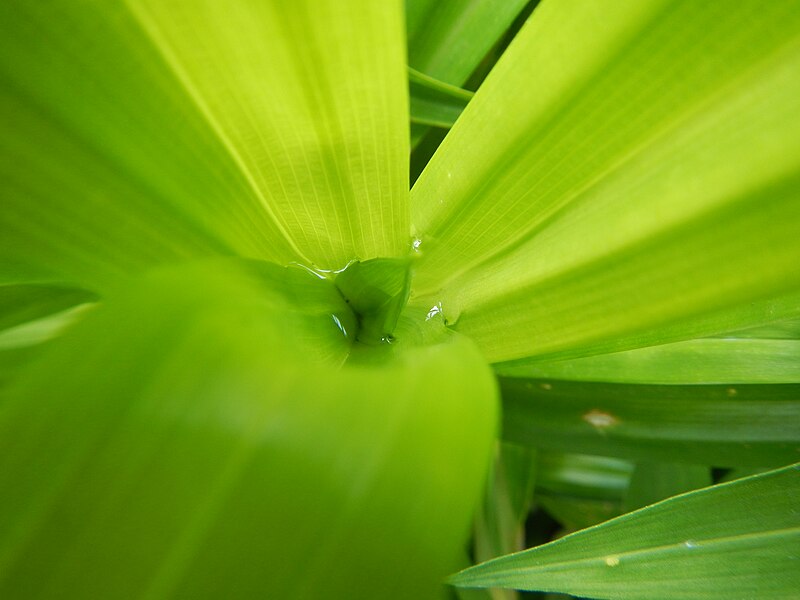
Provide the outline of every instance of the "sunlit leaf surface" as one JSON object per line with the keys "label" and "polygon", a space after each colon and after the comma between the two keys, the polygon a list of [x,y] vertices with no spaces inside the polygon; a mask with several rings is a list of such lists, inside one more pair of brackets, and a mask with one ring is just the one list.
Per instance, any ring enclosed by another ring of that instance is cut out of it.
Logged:
{"label": "sunlit leaf surface", "polygon": [[724,4],[653,0],[631,4],[597,4],[575,1],[543,3],[475,96],[412,190],[412,221],[421,256],[414,290],[420,303],[441,302],[450,323],[477,342],[491,362],[532,356],[563,358],[648,345],[754,325],[796,313],[800,274],[800,205],[796,200],[800,179],[800,91],[800,14],[794,2]]}

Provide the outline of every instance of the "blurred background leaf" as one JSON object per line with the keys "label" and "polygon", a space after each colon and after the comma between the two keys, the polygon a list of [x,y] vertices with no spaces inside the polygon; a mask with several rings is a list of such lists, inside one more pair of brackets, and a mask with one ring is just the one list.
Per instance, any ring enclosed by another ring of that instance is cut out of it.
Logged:
{"label": "blurred background leaf", "polygon": [[3,394],[0,412],[0,591],[3,598],[72,598],[253,597],[265,594],[287,598],[330,597],[438,598],[438,582],[458,564],[495,435],[495,382],[471,342],[439,328],[423,335],[426,346],[413,343],[417,321],[401,324],[402,338],[368,362],[351,352],[355,317],[333,284],[299,269],[226,261],[159,270],[116,289],[102,305],[48,348]]}

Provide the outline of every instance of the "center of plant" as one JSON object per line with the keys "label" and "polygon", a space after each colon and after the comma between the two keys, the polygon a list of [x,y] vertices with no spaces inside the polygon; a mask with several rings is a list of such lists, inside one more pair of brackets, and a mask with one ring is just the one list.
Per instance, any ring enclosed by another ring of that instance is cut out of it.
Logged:
{"label": "center of plant", "polygon": [[354,262],[336,276],[335,284],[355,314],[358,324],[357,341],[373,345],[393,342],[393,333],[400,315],[408,299],[410,291],[410,263],[409,259],[387,258],[379,258],[360,262]]}

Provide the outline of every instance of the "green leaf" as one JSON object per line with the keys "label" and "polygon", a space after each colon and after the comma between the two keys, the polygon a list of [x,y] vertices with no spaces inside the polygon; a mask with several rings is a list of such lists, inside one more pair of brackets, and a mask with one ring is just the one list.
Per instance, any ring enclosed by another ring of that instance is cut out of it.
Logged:
{"label": "green leaf", "polygon": [[98,296],[85,290],[73,287],[53,285],[19,284],[21,285],[0,285],[0,330],[38,319],[84,303],[96,301]]}
{"label": "green leaf", "polygon": [[72,284],[101,292],[117,278],[162,263],[218,254],[238,254],[286,263],[299,257],[268,216],[260,199],[189,94],[151,44],[123,2],[79,2],[56,0],[47,3],[3,2],[0,6],[0,190],[3,208],[0,215],[0,282]]}
{"label": "green leaf", "polygon": [[475,531],[475,552],[477,560],[485,560],[520,549],[520,545],[524,537],[522,527],[530,506],[535,479],[536,462],[534,452],[528,447],[499,442],[496,447],[495,459],[481,510],[476,520]]}
{"label": "green leaf", "polygon": [[365,343],[381,343],[391,339],[401,313],[405,307],[410,289],[409,259],[373,259],[368,261],[352,263],[335,277],[335,283],[346,301],[355,312],[358,323],[357,339]]}
{"label": "green leaf", "polygon": [[57,337],[75,323],[81,320],[94,305],[93,303],[84,303],[65,310],[0,331],[0,350],[7,350],[21,348],[39,344]]}
{"label": "green leaf", "polygon": [[494,365],[495,371],[502,376],[568,380],[647,384],[768,384],[800,382],[800,339],[711,338],[692,340],[620,352],[554,362],[543,362],[532,359],[525,359]]}
{"label": "green leaf", "polygon": [[615,458],[569,453],[565,454],[556,452],[540,452],[537,473],[537,493],[541,491],[578,498],[610,500],[621,500],[628,489],[634,465],[628,461]]}
{"label": "green leaf", "polygon": [[[441,2],[434,0],[406,0],[406,20],[410,71],[459,88],[464,85],[494,44],[499,40],[529,0],[460,0],[456,2]],[[411,149],[416,148],[429,130],[414,114],[421,108],[414,92],[425,92],[428,96],[432,91],[421,89],[410,78],[411,90]],[[444,120],[440,117],[430,120],[429,124],[441,126]],[[449,112],[449,120],[455,113],[456,102]]]}
{"label": "green leaf", "polygon": [[473,93],[435,79],[409,67],[408,71],[409,83],[410,118],[412,123],[442,127],[451,127],[472,97]]}
{"label": "green leaf", "polygon": [[669,598],[704,599],[725,597],[734,600],[760,598],[789,599],[796,597],[800,582],[798,547],[800,540],[800,520],[796,510],[800,500],[800,464],[676,497],[531,550],[493,560],[462,572],[450,579],[456,585],[470,587],[500,586],[526,590],[557,591],[592,598],[644,600]]}
{"label": "green leaf", "polygon": [[305,263],[325,269],[341,269],[351,260],[402,255],[408,248],[408,104],[401,8],[398,2],[307,0],[296,2],[249,0],[238,3],[235,10],[218,2],[188,3],[158,0],[134,0],[131,9],[233,156],[263,203],[264,210],[298,249]]}
{"label": "green leaf", "polygon": [[[531,448],[500,442],[496,444],[493,466],[486,489],[482,506],[475,520],[473,543],[475,561],[482,561],[523,549],[525,536],[524,526],[532,500],[536,467],[535,454]],[[507,590],[490,590],[490,597],[494,600],[517,600],[518,596],[515,592]]]}
{"label": "green leaf", "polygon": [[720,466],[775,466],[796,460],[800,454],[800,385],[750,385],[724,386],[716,385],[676,386],[640,385],[546,381],[500,378],[503,403],[503,438],[511,442],[562,451],[615,456],[637,460],[673,461]]}
{"label": "green leaf", "polygon": [[570,531],[586,528],[611,519],[624,513],[621,500],[586,498],[561,495],[548,492],[542,492],[536,496],[537,503],[546,510],[549,515],[556,520],[565,528]]}
{"label": "green leaf", "polygon": [[544,3],[536,11],[465,110],[411,192],[412,223],[421,251],[413,293],[420,304],[442,303],[445,314],[457,330],[473,338],[491,362],[527,357],[569,358],[704,336],[797,315],[800,282],[800,205],[796,200],[800,182],[800,89],[800,15],[794,2],[740,2],[733,6],[685,1],[652,0],[611,6],[574,1]]}
{"label": "green leaf", "polygon": [[700,465],[691,465],[669,462],[638,462],[632,475],[624,506],[626,511],[631,511],[683,493],[710,486],[712,482],[711,473],[708,467]]}
{"label": "green leaf", "polygon": [[406,0],[406,21],[408,41],[408,63],[413,69],[446,83],[456,86],[462,86],[486,54],[508,28],[529,0],[461,0],[454,2],[439,2],[435,0]]}
{"label": "green leaf", "polygon": [[98,309],[57,341],[4,392],[0,411],[0,595],[5,598],[250,598],[259,597],[436,598],[442,577],[456,567],[485,475],[496,423],[494,379],[469,341],[431,323],[402,321],[394,344],[374,362],[363,360],[377,348],[356,348],[351,336],[356,320],[334,285],[301,269],[227,261],[161,269],[114,289]]}

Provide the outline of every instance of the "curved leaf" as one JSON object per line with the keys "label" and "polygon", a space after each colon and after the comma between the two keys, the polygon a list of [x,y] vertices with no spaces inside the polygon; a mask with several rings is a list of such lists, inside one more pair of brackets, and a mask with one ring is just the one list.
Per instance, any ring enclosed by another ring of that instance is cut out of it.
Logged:
{"label": "curved leaf", "polygon": [[91,315],[58,341],[4,392],[0,412],[0,597],[77,598],[252,597],[435,598],[441,578],[457,565],[486,469],[495,427],[494,380],[469,341],[443,331],[424,333],[439,341],[416,346],[414,324],[400,324],[395,342],[375,362],[362,359],[374,349],[351,346],[354,318],[333,284],[301,270],[227,262],[161,270],[119,288]]}

